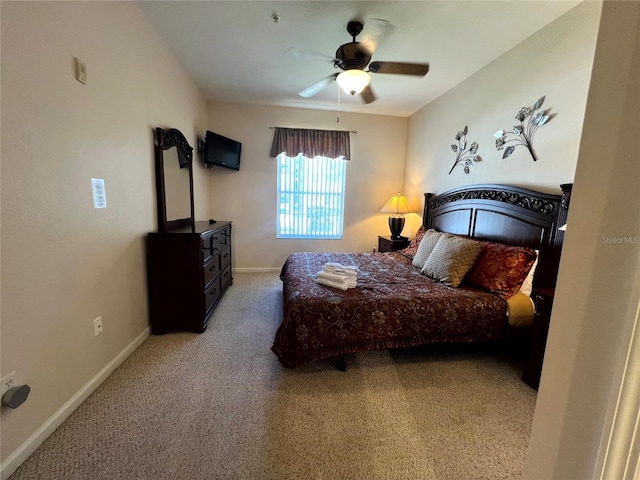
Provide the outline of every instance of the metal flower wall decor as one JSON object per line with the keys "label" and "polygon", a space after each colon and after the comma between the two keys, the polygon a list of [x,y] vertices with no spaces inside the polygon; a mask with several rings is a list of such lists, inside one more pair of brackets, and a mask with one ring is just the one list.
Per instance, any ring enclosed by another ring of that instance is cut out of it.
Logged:
{"label": "metal flower wall decor", "polygon": [[458,143],[451,145],[451,149],[456,155],[456,159],[449,172],[450,175],[457,165],[463,165],[465,174],[470,174],[470,168],[474,162],[479,162],[483,160],[477,153],[478,147],[479,147],[478,143],[474,142],[467,148],[466,136],[469,130],[466,125],[463,130],[458,132],[455,137]]}
{"label": "metal flower wall decor", "polygon": [[[546,123],[551,117],[548,111],[538,111],[545,99],[544,95],[531,107],[522,107],[515,116],[515,119],[520,121],[520,125],[513,126],[512,131],[499,130],[494,135],[496,139],[495,143],[497,150],[504,150],[503,159],[509,157],[514,151],[517,146],[525,146],[530,153],[534,161],[538,161],[532,146],[534,136],[538,128]],[[526,125],[524,120],[528,118]],[[506,146],[510,143],[515,143],[512,145]]]}

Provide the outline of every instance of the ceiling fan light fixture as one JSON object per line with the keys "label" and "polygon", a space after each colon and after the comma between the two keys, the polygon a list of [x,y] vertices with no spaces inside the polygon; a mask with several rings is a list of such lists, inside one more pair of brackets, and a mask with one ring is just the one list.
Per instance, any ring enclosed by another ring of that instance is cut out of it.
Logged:
{"label": "ceiling fan light fixture", "polygon": [[337,76],[336,80],[338,84],[344,92],[350,95],[356,95],[362,92],[364,88],[368,86],[370,81],[370,77],[368,73],[358,69],[350,69],[342,72]]}

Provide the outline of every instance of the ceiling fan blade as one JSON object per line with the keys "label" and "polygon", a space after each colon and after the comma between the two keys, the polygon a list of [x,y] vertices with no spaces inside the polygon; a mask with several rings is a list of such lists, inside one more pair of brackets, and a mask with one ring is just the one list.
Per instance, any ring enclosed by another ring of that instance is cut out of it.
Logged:
{"label": "ceiling fan blade", "polygon": [[373,73],[392,74],[423,76],[429,71],[429,64],[427,63],[422,64],[416,63],[388,62],[384,61],[376,61],[369,64],[369,71]]}
{"label": "ceiling fan blade", "polygon": [[377,98],[370,86],[369,85],[364,88],[360,94],[362,99],[365,104],[369,104],[375,101]]}
{"label": "ceiling fan blade", "polygon": [[394,30],[395,26],[385,19],[374,18],[367,21],[365,28],[360,39],[360,43],[366,48],[369,54],[373,54],[388,38]]}
{"label": "ceiling fan blade", "polygon": [[285,55],[286,54],[294,58],[313,59],[319,58],[327,62],[331,63],[340,62],[337,58],[310,50],[295,47],[291,47],[285,51]]}
{"label": "ceiling fan blade", "polygon": [[298,95],[305,98],[309,98],[315,95],[320,91],[325,88],[331,83],[335,80],[339,73],[335,73],[322,79],[307,87],[303,90],[298,93]]}

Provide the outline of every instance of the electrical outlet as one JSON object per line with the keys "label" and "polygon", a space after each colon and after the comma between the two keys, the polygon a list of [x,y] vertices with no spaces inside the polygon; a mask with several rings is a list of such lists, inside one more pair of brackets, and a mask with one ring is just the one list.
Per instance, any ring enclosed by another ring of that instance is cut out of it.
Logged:
{"label": "electrical outlet", "polygon": [[372,247],[372,253],[375,253],[376,251],[376,247]]}
{"label": "electrical outlet", "polygon": [[15,386],[15,376],[16,372],[14,371],[4,377],[0,380],[1,384],[1,391],[0,396],[4,395],[8,390]]}
{"label": "electrical outlet", "polygon": [[101,315],[93,320],[94,326],[94,335],[97,336],[101,334],[103,330],[102,324],[102,320]]}

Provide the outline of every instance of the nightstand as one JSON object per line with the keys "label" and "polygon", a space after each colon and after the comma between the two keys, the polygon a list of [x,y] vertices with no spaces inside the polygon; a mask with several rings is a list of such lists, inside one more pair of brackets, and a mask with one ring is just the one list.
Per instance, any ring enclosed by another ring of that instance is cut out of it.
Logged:
{"label": "nightstand", "polygon": [[409,238],[399,239],[393,239],[390,237],[378,236],[378,252],[384,252],[401,250],[409,246],[410,242]]}
{"label": "nightstand", "polygon": [[523,370],[522,380],[531,387],[537,390],[539,385],[545,350],[555,290],[554,288],[534,288],[532,292],[531,297],[535,306],[535,312],[531,332],[529,358]]}

